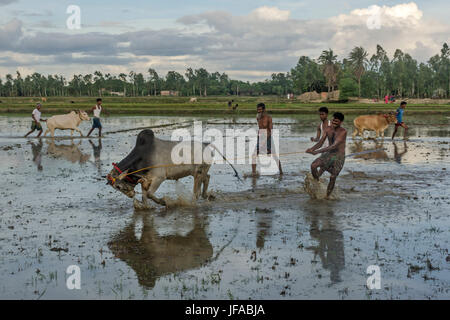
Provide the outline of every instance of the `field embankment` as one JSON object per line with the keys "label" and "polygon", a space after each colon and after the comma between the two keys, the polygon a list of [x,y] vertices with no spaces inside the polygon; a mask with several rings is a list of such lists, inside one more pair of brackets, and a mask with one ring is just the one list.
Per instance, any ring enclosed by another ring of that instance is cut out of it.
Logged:
{"label": "field embankment", "polygon": [[[156,97],[103,97],[104,108],[112,114],[123,115],[137,114],[144,115],[215,115],[228,116],[251,115],[256,113],[256,104],[264,101],[269,112],[273,114],[283,115],[316,113],[319,106],[327,106],[331,112],[340,111],[346,114],[366,114],[396,110],[399,104],[399,100],[394,104],[353,102],[349,103],[302,103],[297,100],[288,100],[284,98],[273,96],[249,97],[199,97],[197,102],[189,102],[189,97]],[[65,113],[76,109],[89,110],[95,103],[95,97],[48,97],[44,103],[39,97],[31,98],[0,98],[0,114],[30,114],[37,102],[42,102],[44,114],[56,114]],[[409,114],[427,114],[431,113],[438,114],[450,114],[450,104],[441,102],[437,100],[432,103],[428,101],[422,103],[417,99],[410,102],[407,108]],[[228,109],[228,102],[233,99],[233,106],[238,105],[236,110]]]}

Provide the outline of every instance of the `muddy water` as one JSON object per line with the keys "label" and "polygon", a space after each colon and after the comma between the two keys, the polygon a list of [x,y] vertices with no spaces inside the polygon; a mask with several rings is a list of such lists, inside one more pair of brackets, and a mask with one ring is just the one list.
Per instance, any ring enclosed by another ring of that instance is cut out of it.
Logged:
{"label": "muddy water", "polygon": [[[137,131],[111,132],[134,128],[179,123],[154,130],[157,135],[169,139],[173,129],[191,125],[185,121],[202,120],[205,128],[251,128],[254,118],[213,119],[170,117],[112,117],[103,120],[105,137],[101,139],[22,139],[30,124],[27,117],[0,117],[0,172],[4,180],[0,192],[0,298],[51,299],[191,299],[312,299],[450,299],[450,275],[449,237],[450,225],[449,166],[450,119],[444,116],[410,117],[404,117],[410,127],[409,142],[401,141],[402,131],[395,141],[347,140],[347,153],[376,149],[383,150],[348,158],[338,179],[339,201],[312,200],[302,187],[313,156],[302,153],[281,156],[285,176],[262,176],[258,179],[247,178],[241,183],[234,178],[230,167],[219,165],[211,167],[210,189],[217,199],[210,201],[202,200],[195,206],[165,208],[157,207],[147,211],[134,211],[131,200],[105,184],[104,176],[111,168],[111,163],[121,160],[133,147]],[[311,145],[309,138],[315,134],[315,116],[274,118],[274,127],[280,130],[280,153],[287,153],[304,150]],[[192,178],[185,178],[180,183],[164,182],[157,195],[177,198],[177,194],[191,192]],[[68,290],[66,269],[70,265],[79,265],[81,272],[81,289]],[[371,265],[379,266],[381,273],[381,289],[368,290],[366,269]],[[252,171],[248,165],[238,165],[237,169],[243,175]],[[84,122],[80,128],[87,133],[90,124]],[[346,127],[351,128],[349,116]]]}

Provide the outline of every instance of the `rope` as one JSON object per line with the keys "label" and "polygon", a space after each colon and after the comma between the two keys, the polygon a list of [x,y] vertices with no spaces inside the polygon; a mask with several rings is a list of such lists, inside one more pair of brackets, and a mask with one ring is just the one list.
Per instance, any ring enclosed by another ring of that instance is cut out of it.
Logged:
{"label": "rope", "polygon": [[[189,165],[191,164],[187,164],[181,163],[183,164],[169,164],[155,165],[142,168],[129,173],[126,173],[125,176],[126,177],[135,173],[143,171],[154,168],[170,167],[174,166],[185,165]],[[377,152],[387,150],[384,148],[380,148],[382,149],[378,149],[368,150],[364,151],[350,154],[345,156],[348,157],[363,154]],[[305,153],[305,151],[298,151],[296,152],[281,153],[277,155],[280,156],[284,156],[288,155],[295,154]],[[246,157],[244,158],[236,158],[230,160],[234,160],[251,159]],[[251,160],[252,159],[254,159],[258,156],[252,156]],[[113,166],[115,166],[115,163],[113,163]],[[121,174],[120,170],[119,171]]]}
{"label": "rope", "polygon": [[167,127],[171,126],[194,122],[192,120],[188,120],[186,121],[173,123],[158,125],[153,126],[139,127],[127,129],[118,130],[114,131],[105,132],[104,134],[112,134],[126,132],[138,130],[149,129],[154,129]]}

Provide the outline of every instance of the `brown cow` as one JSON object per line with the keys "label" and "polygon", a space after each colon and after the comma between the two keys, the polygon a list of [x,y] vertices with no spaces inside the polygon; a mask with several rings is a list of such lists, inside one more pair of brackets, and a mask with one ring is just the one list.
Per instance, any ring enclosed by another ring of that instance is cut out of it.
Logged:
{"label": "brown cow", "polygon": [[353,134],[353,139],[358,135],[364,138],[364,130],[375,131],[376,133],[375,139],[379,137],[381,132],[381,137],[384,138],[384,132],[390,124],[396,122],[395,113],[391,112],[387,114],[370,115],[366,115],[355,118],[354,123],[355,128]]}

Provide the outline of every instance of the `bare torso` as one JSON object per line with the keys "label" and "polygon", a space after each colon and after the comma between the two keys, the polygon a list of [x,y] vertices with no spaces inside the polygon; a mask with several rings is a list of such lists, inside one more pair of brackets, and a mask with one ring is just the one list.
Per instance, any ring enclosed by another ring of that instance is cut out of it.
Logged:
{"label": "bare torso", "polygon": [[325,133],[327,136],[328,141],[330,146],[334,144],[335,142],[339,142],[339,143],[335,149],[329,151],[329,152],[334,153],[336,153],[345,156],[346,142],[347,130],[342,127],[335,128],[332,126],[330,126],[326,128]]}
{"label": "bare torso", "polygon": [[273,127],[272,120],[271,116],[266,113],[265,113],[258,119],[257,117],[258,125],[259,129],[266,129],[268,135],[271,135],[271,131]]}

